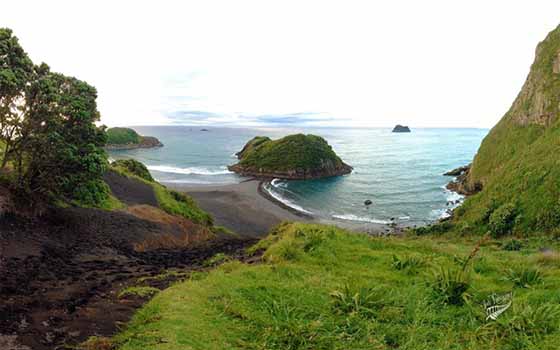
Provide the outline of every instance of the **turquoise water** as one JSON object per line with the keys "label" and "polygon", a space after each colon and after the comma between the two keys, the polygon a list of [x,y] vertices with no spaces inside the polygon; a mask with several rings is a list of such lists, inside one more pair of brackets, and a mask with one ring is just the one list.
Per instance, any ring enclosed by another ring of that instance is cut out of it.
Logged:
{"label": "turquoise water", "polygon": [[[355,222],[387,223],[392,220],[405,225],[425,224],[447,215],[447,210],[454,206],[450,202],[462,199],[459,195],[445,190],[445,184],[452,179],[442,175],[445,171],[470,163],[488,129],[415,129],[409,134],[395,134],[388,128],[335,129],[331,128],[279,129],[245,129],[204,127],[210,131],[201,131],[201,127],[170,126],[134,127],[140,134],[155,136],[166,145],[162,148],[110,152],[113,159],[132,157],[146,164],[155,178],[161,182],[197,185],[210,185],[238,183],[244,179],[226,170],[227,165],[237,162],[234,153],[240,150],[247,141],[258,134],[275,138],[296,132],[312,133],[325,137],[344,161],[354,167],[354,173],[342,177],[318,180],[300,181],[274,181],[266,188],[272,195],[296,209],[313,214],[322,218]],[[367,207],[363,204],[368,199],[374,203]]]}

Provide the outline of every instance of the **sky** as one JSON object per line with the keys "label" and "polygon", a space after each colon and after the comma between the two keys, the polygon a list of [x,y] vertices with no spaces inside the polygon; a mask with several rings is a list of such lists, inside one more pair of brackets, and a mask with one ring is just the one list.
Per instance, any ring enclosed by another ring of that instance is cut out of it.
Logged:
{"label": "sky", "polygon": [[429,1],[304,1],[229,0],[219,1],[54,1],[0,0],[0,26],[11,28],[35,63],[46,62],[53,70],[87,81],[98,89],[98,106],[104,123],[110,126],[157,125],[163,124],[243,126],[331,126],[386,127],[399,123],[417,127],[492,127],[508,109],[522,86],[533,60],[536,44],[560,23],[560,1],[548,0],[518,1],[513,0]]}

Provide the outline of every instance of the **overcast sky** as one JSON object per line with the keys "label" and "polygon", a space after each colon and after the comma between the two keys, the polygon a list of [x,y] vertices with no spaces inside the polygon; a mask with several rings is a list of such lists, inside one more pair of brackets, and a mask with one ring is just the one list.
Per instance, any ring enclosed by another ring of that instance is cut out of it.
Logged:
{"label": "overcast sky", "polygon": [[45,61],[54,70],[80,78],[97,87],[99,94],[98,102],[103,122],[109,125],[202,124],[237,125],[298,125],[391,126],[399,122],[416,127],[492,127],[510,106],[526,77],[538,42],[560,23],[560,1],[487,1],[303,1],[150,1],[89,1],[14,1],[0,0],[0,25],[12,28],[35,63]]}

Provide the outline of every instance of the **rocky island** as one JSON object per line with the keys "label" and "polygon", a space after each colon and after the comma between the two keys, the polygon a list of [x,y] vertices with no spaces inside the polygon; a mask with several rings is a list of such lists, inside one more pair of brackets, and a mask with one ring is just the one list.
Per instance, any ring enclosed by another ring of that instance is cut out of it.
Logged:
{"label": "rocky island", "polygon": [[258,136],[249,141],[237,155],[239,163],[228,167],[229,170],[244,176],[252,176],[262,178],[276,178],[297,180],[323,178],[348,174],[354,169],[342,161],[336,154],[326,140],[321,137],[313,135],[295,134],[276,140],[272,140],[267,137]]}
{"label": "rocky island", "polygon": [[398,125],[395,126],[392,131],[394,133],[410,133],[411,131],[409,127],[398,124]]}
{"label": "rocky island", "polygon": [[107,135],[108,139],[105,148],[109,150],[126,150],[142,148],[149,148],[162,147],[163,145],[157,138],[150,136],[144,136],[140,135],[134,130],[130,128],[115,127],[107,130]]}

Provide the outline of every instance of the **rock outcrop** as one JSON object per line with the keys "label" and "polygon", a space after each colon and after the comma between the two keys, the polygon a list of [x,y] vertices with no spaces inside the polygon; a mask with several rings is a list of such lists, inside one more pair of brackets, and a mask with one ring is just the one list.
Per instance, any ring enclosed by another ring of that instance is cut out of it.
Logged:
{"label": "rock outcrop", "polygon": [[410,133],[411,131],[409,127],[398,124],[393,128],[392,132],[397,133]]}
{"label": "rock outcrop", "polygon": [[288,136],[278,140],[272,140],[267,137],[257,137],[248,142],[237,155],[240,161],[236,164],[228,167],[228,169],[241,175],[262,178],[276,178],[297,180],[323,178],[348,174],[354,169],[342,161],[323,138],[313,135],[296,134]]}

